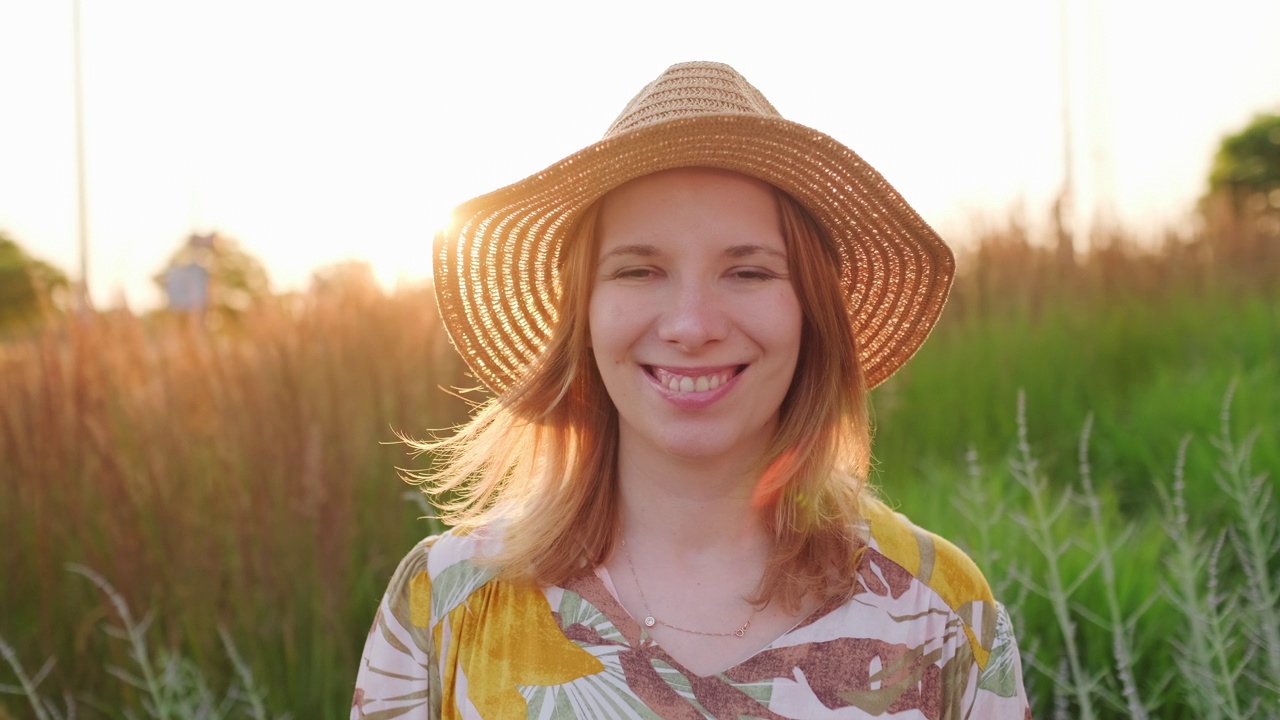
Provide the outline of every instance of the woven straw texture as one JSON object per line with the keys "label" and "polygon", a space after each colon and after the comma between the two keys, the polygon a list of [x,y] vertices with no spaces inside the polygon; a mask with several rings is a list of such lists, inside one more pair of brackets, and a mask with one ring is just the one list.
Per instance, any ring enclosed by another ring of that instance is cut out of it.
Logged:
{"label": "woven straw texture", "polygon": [[610,190],[639,176],[677,167],[708,167],[735,171],[764,180],[793,196],[830,235],[839,259],[842,284],[866,382],[871,388],[887,379],[920,348],[942,311],[954,274],[954,258],[948,247],[882,176],[848,148],[827,135],[782,118],[762,94],[727,64],[699,62],[674,65],[631,100],[602,140],[521,181],[469,201],[455,209],[452,224],[435,237],[434,283],[441,315],[453,343],[479,380],[499,394],[516,383],[538,358],[556,326],[560,284],[558,259],[564,242],[581,212]]}

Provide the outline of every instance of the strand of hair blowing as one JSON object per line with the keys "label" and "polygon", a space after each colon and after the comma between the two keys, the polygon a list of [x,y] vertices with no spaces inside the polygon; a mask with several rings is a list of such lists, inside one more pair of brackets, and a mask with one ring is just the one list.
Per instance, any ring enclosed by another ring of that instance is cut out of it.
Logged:
{"label": "strand of hair blowing", "polygon": [[616,525],[615,470],[618,432],[616,414],[596,370],[589,346],[588,307],[595,252],[594,229],[599,210],[595,205],[584,213],[566,242],[561,277],[565,279],[560,308],[561,320],[537,364],[528,370],[518,384],[491,401],[451,437],[428,442],[407,441],[417,450],[430,453],[435,462],[428,470],[406,477],[437,499],[442,518],[464,532],[481,529],[501,535],[500,551],[482,560],[497,567],[501,578],[557,584],[608,558]]}

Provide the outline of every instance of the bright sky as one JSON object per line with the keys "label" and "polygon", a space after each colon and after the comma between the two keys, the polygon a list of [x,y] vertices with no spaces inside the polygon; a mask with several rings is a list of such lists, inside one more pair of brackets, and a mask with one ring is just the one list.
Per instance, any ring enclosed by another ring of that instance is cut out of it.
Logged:
{"label": "bright sky", "polygon": [[[429,272],[431,235],[450,207],[475,195],[515,181],[596,140],[634,93],[673,62],[705,58],[734,64],[786,117],[830,133],[873,163],[942,233],[962,237],[975,216],[1001,218],[1020,205],[1036,220],[1046,217],[1063,170],[1060,4],[1022,0],[887,3],[858,0],[570,2],[171,0],[82,0],[85,128],[91,289],[100,307],[124,296],[135,309],[160,302],[150,278],[191,231],[217,230],[237,238],[267,266],[276,290],[303,287],[317,267],[347,259],[367,259],[385,283],[423,278]],[[1080,212],[1096,207],[1148,233],[1185,220],[1200,192],[1217,142],[1263,111],[1280,111],[1280,1],[1069,0],[1070,74]],[[75,275],[78,271],[75,177],[71,0],[0,0],[0,226],[31,252]]]}

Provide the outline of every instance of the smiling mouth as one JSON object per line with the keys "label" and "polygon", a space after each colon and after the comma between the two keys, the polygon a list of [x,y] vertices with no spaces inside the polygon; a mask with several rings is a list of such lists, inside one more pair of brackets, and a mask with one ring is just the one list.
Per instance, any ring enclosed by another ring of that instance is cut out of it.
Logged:
{"label": "smiling mouth", "polygon": [[747,365],[739,365],[708,373],[702,373],[694,375],[680,374],[663,368],[652,366],[645,366],[645,371],[661,385],[673,392],[680,393],[703,392],[715,389],[728,382],[735,376],[745,369]]}

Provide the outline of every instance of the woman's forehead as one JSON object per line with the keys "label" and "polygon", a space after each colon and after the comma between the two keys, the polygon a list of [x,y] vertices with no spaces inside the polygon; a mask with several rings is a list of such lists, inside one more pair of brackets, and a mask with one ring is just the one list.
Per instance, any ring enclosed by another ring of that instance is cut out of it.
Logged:
{"label": "woman's forehead", "polygon": [[619,199],[637,196],[649,197],[692,196],[707,198],[729,193],[750,193],[762,196],[773,193],[775,188],[768,183],[755,177],[734,171],[717,168],[699,167],[682,167],[664,170],[634,178],[614,188],[603,196],[602,202],[606,207],[617,203]]}
{"label": "woman's forehead", "polygon": [[720,240],[718,244],[782,246],[776,191],[771,185],[752,177],[728,171],[703,168],[681,168],[643,176],[616,188],[602,198],[597,228],[602,240],[602,249],[623,245],[663,245],[671,241]]}

